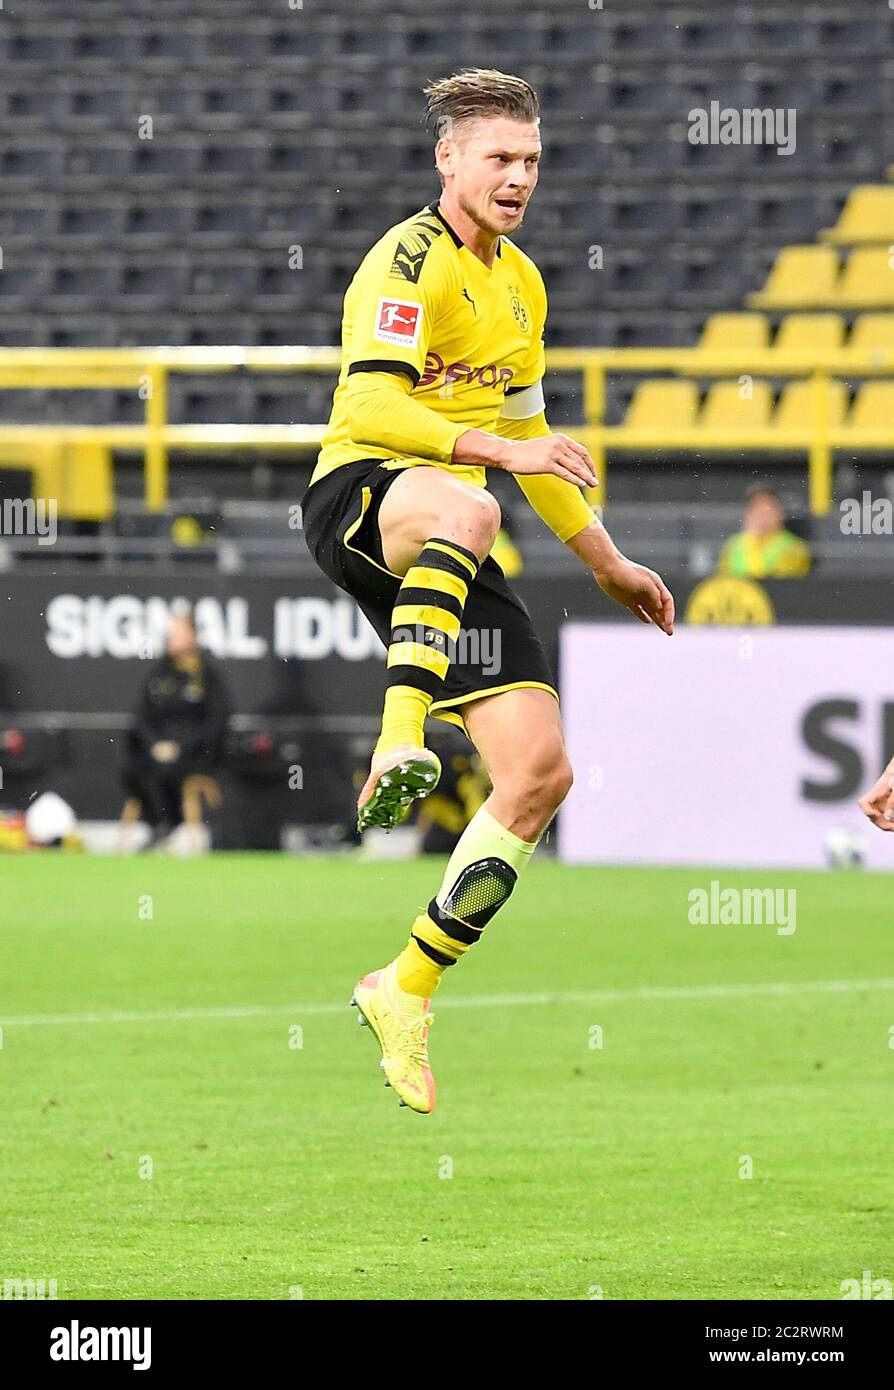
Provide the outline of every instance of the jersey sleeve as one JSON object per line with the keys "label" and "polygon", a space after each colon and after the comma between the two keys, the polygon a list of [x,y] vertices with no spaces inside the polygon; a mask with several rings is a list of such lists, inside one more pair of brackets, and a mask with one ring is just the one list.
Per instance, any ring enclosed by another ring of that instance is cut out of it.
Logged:
{"label": "jersey sleeve", "polygon": [[[543,384],[545,369],[544,333],[547,310],[547,295],[540,272],[535,269],[531,292],[535,316],[531,349],[528,359],[518,373],[518,382],[507,391],[497,429],[501,437],[518,442],[544,437],[551,433],[546,417]],[[536,513],[561,541],[567,541],[591,524],[594,518],[593,512],[577,486],[552,474],[514,474],[515,481]]]}
{"label": "jersey sleeve", "polygon": [[346,298],[346,315],[350,320],[349,342],[345,343],[348,375],[364,372],[388,372],[402,374],[415,386],[422,376],[433,327],[457,287],[453,284],[456,272],[449,258],[441,254],[437,241],[441,229],[422,220],[407,228],[401,228],[373,248],[359,269]]}

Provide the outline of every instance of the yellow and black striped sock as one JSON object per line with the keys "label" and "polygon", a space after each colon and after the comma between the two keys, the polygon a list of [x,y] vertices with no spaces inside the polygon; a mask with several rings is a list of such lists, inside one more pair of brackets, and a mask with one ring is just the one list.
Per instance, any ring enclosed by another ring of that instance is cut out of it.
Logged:
{"label": "yellow and black striped sock", "polygon": [[450,664],[451,652],[459,633],[469,586],[478,574],[479,561],[471,551],[451,540],[432,536],[404,576],[392,613],[392,625],[387,658],[387,684],[381,733],[375,748],[377,753],[404,744],[423,746],[424,722],[431,703],[440,690]]}
{"label": "yellow and black striped sock", "polygon": [[461,958],[480,937],[486,925],[511,894],[519,873],[528,864],[538,841],[527,842],[504,828],[483,805],[469,823],[459,840],[448,863],[439,892],[413,923],[410,939],[397,960],[398,983],[406,992],[428,998],[433,994],[445,969]]}

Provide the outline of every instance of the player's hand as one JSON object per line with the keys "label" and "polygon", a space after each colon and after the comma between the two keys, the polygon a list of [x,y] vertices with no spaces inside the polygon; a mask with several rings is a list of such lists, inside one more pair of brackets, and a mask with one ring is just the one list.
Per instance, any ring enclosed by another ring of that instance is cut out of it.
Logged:
{"label": "player's hand", "polygon": [[894,831],[894,758],[871,790],[859,800],[858,804],[866,816],[881,830]]}
{"label": "player's hand", "polygon": [[513,442],[506,453],[505,471],[518,474],[553,474],[577,486],[598,486],[598,480],[591,457],[586,448],[568,436],[560,433],[554,433],[534,440]]}
{"label": "player's hand", "polygon": [[658,574],[644,566],[632,562],[617,554],[607,568],[593,571],[597,583],[604,592],[622,606],[628,609],[643,623],[656,625],[668,635],[673,635],[674,627],[675,607],[673,597]]}
{"label": "player's hand", "polygon": [[160,740],[153,744],[150,751],[153,759],[157,762],[166,764],[175,761],[180,752],[180,747],[176,742],[169,740]]}

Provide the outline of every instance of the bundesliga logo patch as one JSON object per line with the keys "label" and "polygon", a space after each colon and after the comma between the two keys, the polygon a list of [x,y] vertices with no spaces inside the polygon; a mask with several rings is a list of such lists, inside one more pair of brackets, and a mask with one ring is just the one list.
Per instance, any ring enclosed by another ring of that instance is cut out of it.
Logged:
{"label": "bundesliga logo patch", "polygon": [[375,338],[385,342],[412,347],[417,345],[422,318],[422,305],[384,297],[379,300]]}

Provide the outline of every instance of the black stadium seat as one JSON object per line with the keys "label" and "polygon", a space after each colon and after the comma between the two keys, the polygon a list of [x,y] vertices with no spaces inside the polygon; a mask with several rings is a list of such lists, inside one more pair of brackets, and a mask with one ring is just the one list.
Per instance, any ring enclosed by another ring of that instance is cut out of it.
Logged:
{"label": "black stadium seat", "polygon": [[[228,5],[216,0],[136,0],[127,8],[117,0],[46,0],[8,12],[0,28],[0,238],[6,257],[0,289],[0,343],[151,341],[164,328],[167,342],[225,342],[238,326],[255,343],[337,341],[342,293],[362,250],[394,222],[437,195],[431,141],[420,124],[423,81],[470,61],[522,71],[540,89],[543,103],[544,191],[519,239],[549,273],[556,343],[692,342],[700,309],[733,308],[785,243],[806,243],[831,224],[854,181],[881,177],[882,150],[894,143],[889,56],[894,49],[894,11],[878,0],[828,0],[825,4],[629,3],[592,8],[583,0],[559,0],[527,8],[512,0],[493,0],[485,7],[364,0],[292,9],[284,0]],[[713,100],[736,107],[797,107],[798,147],[783,159],[772,148],[693,145],[686,136],[689,111]],[[280,251],[297,243],[305,250],[305,270],[292,273]],[[607,270],[590,271],[588,247],[604,245]],[[152,139],[139,139],[138,121],[152,116]]]}

